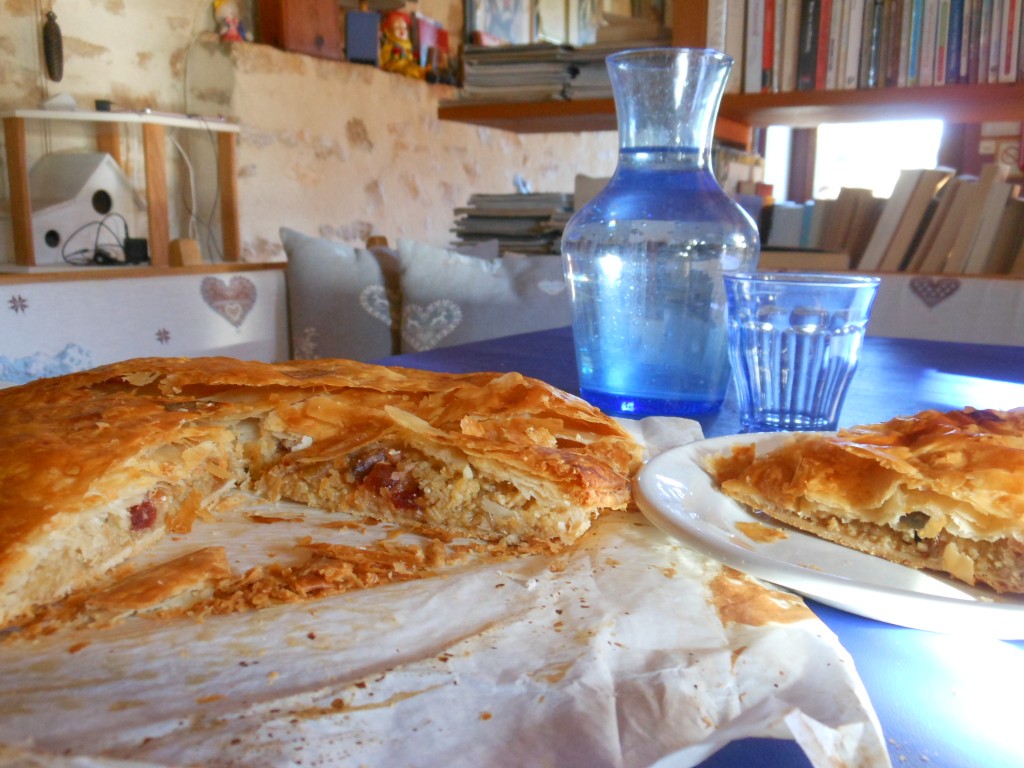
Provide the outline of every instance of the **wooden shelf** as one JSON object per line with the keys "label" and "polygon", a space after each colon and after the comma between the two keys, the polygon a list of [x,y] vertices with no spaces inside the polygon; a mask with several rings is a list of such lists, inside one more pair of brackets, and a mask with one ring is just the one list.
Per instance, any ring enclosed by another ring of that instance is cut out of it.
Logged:
{"label": "wooden shelf", "polygon": [[1024,82],[1011,84],[987,84],[835,91],[802,91],[773,94],[728,94],[723,99],[719,116],[752,126],[787,125],[799,127],[813,127],[822,123],[859,122],[904,119],[939,119],[951,123],[975,124],[982,122],[1021,121],[1024,117]]}
{"label": "wooden shelf", "polygon": [[[940,119],[949,123],[1016,122],[1024,120],[1024,82],[1011,84],[987,84],[843,91],[802,91],[772,94],[727,94],[722,100],[715,136],[732,145],[748,145],[751,127],[778,125],[813,127],[822,123],[857,122],[903,119]],[[451,104],[439,106],[438,119],[484,126],[520,133],[607,131],[616,130],[615,107],[612,99],[593,100]]]}
{"label": "wooden shelf", "polygon": [[[598,131],[613,131],[617,129],[614,100],[604,99],[557,101],[448,104],[439,106],[438,119],[477,125],[520,133],[542,133]],[[715,136],[722,141],[733,146],[749,146],[752,131],[747,125],[721,116],[716,125]]]}

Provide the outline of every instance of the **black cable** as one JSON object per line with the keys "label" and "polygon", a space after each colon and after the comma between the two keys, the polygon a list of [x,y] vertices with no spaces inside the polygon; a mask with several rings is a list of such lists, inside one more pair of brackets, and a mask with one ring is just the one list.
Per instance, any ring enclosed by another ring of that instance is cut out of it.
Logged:
{"label": "black cable", "polygon": [[[76,266],[85,266],[102,263],[99,259],[98,254],[105,251],[100,249],[118,249],[124,256],[124,240],[129,237],[129,226],[123,215],[115,212],[105,215],[101,220],[88,222],[80,226],[66,238],[61,250],[62,259],[67,263]],[[92,248],[85,247],[69,252],[68,248],[77,236],[93,227],[97,228]],[[107,224],[108,219],[119,219],[124,229],[124,239],[118,238],[118,233]],[[114,238],[115,243],[100,243],[104,229]]]}

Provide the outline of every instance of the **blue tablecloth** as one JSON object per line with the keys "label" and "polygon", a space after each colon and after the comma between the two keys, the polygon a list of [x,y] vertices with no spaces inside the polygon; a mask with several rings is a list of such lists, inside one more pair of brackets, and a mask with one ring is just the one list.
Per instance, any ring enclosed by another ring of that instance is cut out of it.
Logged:
{"label": "blue tablecloth", "polygon": [[[1019,706],[1024,684],[1024,641],[1010,642],[931,633],[888,625],[808,601],[811,608],[836,634],[853,657],[881,721],[894,765],[936,768],[1007,768],[1024,766],[1024,738],[1019,733]],[[969,405],[1004,409],[1024,405],[1024,349],[1009,347],[869,337],[842,413],[841,425],[876,422],[928,408],[951,409]],[[388,364],[455,372],[516,370],[572,392],[578,391],[571,331],[565,328],[388,358]],[[794,743],[751,739],[732,744],[704,764],[708,766],[768,767],[807,766],[808,760]],[[740,430],[735,403],[731,396],[718,415],[700,420],[707,436],[734,434]]]}

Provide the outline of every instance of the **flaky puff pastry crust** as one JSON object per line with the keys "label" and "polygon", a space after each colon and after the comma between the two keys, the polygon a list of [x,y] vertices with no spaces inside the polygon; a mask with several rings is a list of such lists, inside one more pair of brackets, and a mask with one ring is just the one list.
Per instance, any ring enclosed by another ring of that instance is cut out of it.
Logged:
{"label": "flaky puff pastry crust", "polygon": [[[332,508],[363,502],[374,516],[431,527],[451,522],[450,532],[512,542],[542,540],[559,546],[576,540],[602,508],[622,508],[629,502],[629,479],[640,463],[640,449],[612,419],[575,397],[516,373],[447,374],[334,360],[298,361],[274,365],[223,358],[182,359],[153,358],[133,360],[0,391],[0,626],[42,602],[53,600],[92,580],[169,531],[184,532],[224,489],[247,486],[270,498],[284,497]],[[447,490],[459,486],[458,499]]]}
{"label": "flaky puff pastry crust", "polygon": [[798,435],[776,450],[756,458],[752,446],[739,447],[733,454],[713,457],[707,466],[724,492],[741,502],[782,521],[850,547],[916,567],[944,571],[968,583],[983,582],[1000,591],[1024,592],[1024,408],[1005,411],[968,409],[943,413],[931,410],[882,423],[845,429],[834,435]]}

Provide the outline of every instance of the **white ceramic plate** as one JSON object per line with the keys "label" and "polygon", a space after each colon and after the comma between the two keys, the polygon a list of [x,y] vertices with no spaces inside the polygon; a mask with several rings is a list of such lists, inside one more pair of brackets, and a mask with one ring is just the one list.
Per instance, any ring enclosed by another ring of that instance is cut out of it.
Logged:
{"label": "white ceramic plate", "polygon": [[702,456],[727,450],[734,444],[756,443],[758,451],[772,448],[786,438],[786,433],[722,436],[667,451],[653,459],[643,469],[636,480],[636,497],[642,511],[658,527],[692,547],[732,567],[837,608],[896,625],[939,632],[980,634],[998,639],[1024,639],[1024,599],[999,595],[845,548],[756,515],[718,491],[701,465]]}

